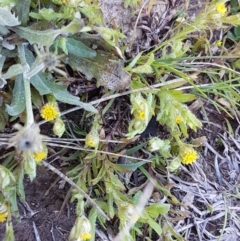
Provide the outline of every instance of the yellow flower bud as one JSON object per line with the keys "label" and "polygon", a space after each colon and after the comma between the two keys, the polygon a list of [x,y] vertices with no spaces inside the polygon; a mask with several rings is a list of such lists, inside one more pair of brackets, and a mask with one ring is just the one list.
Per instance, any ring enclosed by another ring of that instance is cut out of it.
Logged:
{"label": "yellow flower bud", "polygon": [[175,119],[175,123],[178,124],[180,124],[183,120],[181,116],[177,116]]}
{"label": "yellow flower bud", "polygon": [[65,130],[65,125],[61,118],[57,118],[54,124],[53,129],[54,134],[58,136],[59,137],[60,137],[64,134]]}
{"label": "yellow flower bud", "polygon": [[99,135],[97,130],[91,130],[87,135],[85,141],[85,147],[90,147],[94,148],[98,147],[99,141]]}
{"label": "yellow flower bud", "polygon": [[135,110],[134,113],[133,112],[135,118],[139,120],[144,120],[145,118],[145,111],[140,109],[139,110]]}
{"label": "yellow flower bud", "polygon": [[76,221],[73,228],[72,229],[70,233],[69,240],[72,241],[74,240],[79,241],[84,241],[88,240],[92,238],[91,229],[92,229],[90,221],[83,215],[84,216],[77,217]]}

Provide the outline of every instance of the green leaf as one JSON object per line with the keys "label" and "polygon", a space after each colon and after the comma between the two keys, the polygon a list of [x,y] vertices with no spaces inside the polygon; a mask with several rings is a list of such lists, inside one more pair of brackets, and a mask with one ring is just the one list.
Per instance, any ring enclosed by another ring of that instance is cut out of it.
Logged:
{"label": "green leaf", "polygon": [[72,33],[72,34],[76,33],[80,31],[82,24],[80,20],[74,19],[74,20],[70,22],[67,26],[60,29],[55,30],[53,29],[49,29],[41,31],[34,29],[29,28],[31,27],[22,27],[14,28],[14,31],[21,37],[29,41],[30,44],[37,44],[40,46],[46,46],[50,47],[53,43],[56,37],[61,34],[67,34]]}
{"label": "green leaf", "polygon": [[92,185],[96,185],[102,178],[106,173],[106,169],[104,165],[103,165],[98,173],[98,174],[96,178],[91,180]]}
{"label": "green leaf", "polygon": [[34,159],[32,158],[26,158],[28,159],[24,159],[23,167],[25,172],[29,177],[31,181],[36,177],[36,163]]}
{"label": "green leaf", "polygon": [[15,14],[12,13],[11,10],[6,8],[0,7],[0,24],[3,26],[15,26],[20,25],[20,22],[16,16],[15,18]]}
{"label": "green leaf", "polygon": [[[42,72],[40,72],[32,77],[31,77],[30,81],[33,86],[38,90],[41,95],[51,94],[55,95],[54,96],[57,100],[68,104],[81,106],[84,109],[91,112],[97,113],[97,110],[90,104],[81,102],[79,98],[79,97],[74,96],[69,93],[66,86],[60,85],[54,82],[54,80],[48,80]],[[28,64],[30,65],[34,62],[34,58],[32,52],[26,48],[25,49],[26,59]]]}
{"label": "green leaf", "polygon": [[17,1],[16,10],[17,10],[17,14],[19,18],[19,19],[24,26],[26,25],[29,17],[29,12],[30,8],[31,0],[20,0],[22,1]]}
{"label": "green leaf", "polygon": [[23,181],[24,179],[24,169],[22,168],[18,170],[18,175],[17,186],[17,190],[18,196],[19,196],[21,201],[24,202],[25,202],[25,193]]}
{"label": "green leaf", "polygon": [[62,15],[63,14],[56,13],[52,8],[48,9],[46,8],[42,8],[44,9],[41,9],[38,13],[32,12],[28,15],[31,17],[37,19],[43,19],[49,21],[56,20],[54,19],[59,19]]}
{"label": "green leaf", "polygon": [[157,203],[153,204],[145,208],[145,210],[152,218],[156,218],[160,215],[164,215],[164,214],[168,213],[168,212],[170,208],[170,204],[160,203]]}
{"label": "green leaf", "polygon": [[5,79],[9,79],[13,77],[14,76],[18,76],[16,75],[21,74],[25,71],[24,70],[21,64],[15,64],[11,66],[10,66],[5,74],[4,74],[1,76]]}
{"label": "green leaf", "polygon": [[6,227],[4,239],[3,241],[13,241],[15,240],[14,235],[13,225],[12,222],[7,222],[6,225]]}
{"label": "green leaf", "polygon": [[38,91],[34,88],[32,88],[31,91],[31,96],[33,104],[39,109],[41,109],[43,101],[42,102],[42,97]]}
{"label": "green leaf", "polygon": [[12,97],[13,97],[12,101],[10,105],[6,105],[6,110],[8,114],[12,116],[16,116],[23,112],[25,108],[25,95],[23,75],[18,75],[15,80]]}
{"label": "green leaf", "polygon": [[37,44],[40,46],[51,46],[53,43],[56,37],[61,34],[61,29],[57,29],[57,30],[50,29],[42,31],[36,30],[37,29],[32,29],[28,27],[19,27],[14,30],[20,37],[25,39],[29,41],[30,44]]}
{"label": "green leaf", "polygon": [[4,109],[4,106],[1,106],[0,109],[0,131],[4,131],[6,125],[8,120],[8,115]]}
{"label": "green leaf", "polygon": [[118,189],[119,190],[123,190],[121,191],[125,190],[125,187],[124,186],[118,178],[118,177],[114,175],[110,170],[108,173],[111,183],[114,185],[114,190]]}
{"label": "green leaf", "polygon": [[121,167],[125,168],[129,170],[135,170],[139,167],[149,162],[150,161],[142,161],[138,162],[129,164],[115,164]]}
{"label": "green leaf", "polygon": [[96,56],[96,51],[93,50],[88,47],[81,42],[71,38],[67,38],[66,46],[67,50],[69,53],[79,57],[86,58],[92,58]]}
{"label": "green leaf", "polygon": [[132,148],[131,148],[126,151],[126,155],[131,155],[140,150],[146,145],[148,144],[148,140],[147,142],[144,142]]}
{"label": "green leaf", "polygon": [[45,83],[48,88],[51,89],[52,93],[57,100],[67,104],[76,105],[80,106],[87,111],[95,113],[99,113],[98,112],[91,104],[81,102],[79,98],[70,94],[67,90],[66,86],[59,85],[57,84],[53,81],[48,81]]}
{"label": "green leaf", "polygon": [[155,230],[155,232],[159,235],[163,234],[162,233],[162,229],[160,225],[153,219],[149,216],[147,216],[147,221],[150,227]]}

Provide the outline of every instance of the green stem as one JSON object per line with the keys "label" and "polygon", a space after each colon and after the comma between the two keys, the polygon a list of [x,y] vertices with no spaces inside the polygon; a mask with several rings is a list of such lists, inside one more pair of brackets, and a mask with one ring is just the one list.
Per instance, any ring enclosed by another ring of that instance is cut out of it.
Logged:
{"label": "green stem", "polygon": [[34,120],[32,108],[31,93],[30,84],[30,80],[28,79],[24,79],[25,98],[26,104],[27,119],[26,126],[31,126],[34,122]]}

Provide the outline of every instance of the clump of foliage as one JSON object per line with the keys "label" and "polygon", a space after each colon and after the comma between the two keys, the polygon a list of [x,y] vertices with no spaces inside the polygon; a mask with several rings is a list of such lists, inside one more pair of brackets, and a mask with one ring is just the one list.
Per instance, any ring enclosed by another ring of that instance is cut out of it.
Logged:
{"label": "clump of foliage", "polygon": [[[72,185],[72,201],[77,201],[76,214],[76,221],[70,233],[69,240],[95,240],[95,225],[97,221],[104,227],[106,221],[117,217],[119,221],[119,229],[121,240],[136,240],[137,235],[142,236],[141,228],[147,223],[149,227],[149,239],[153,230],[160,236],[173,240],[173,236],[179,240],[183,240],[173,229],[168,219],[170,204],[179,205],[177,198],[145,169],[145,165],[151,170],[157,167],[165,171],[176,172],[182,164],[187,165],[194,163],[198,158],[197,145],[186,141],[189,136],[189,130],[196,131],[203,125],[185,104],[194,101],[199,97],[209,99],[207,94],[212,91],[216,96],[223,96],[229,105],[224,105],[219,101],[212,101],[216,108],[224,110],[229,116],[234,116],[237,112],[239,93],[235,88],[239,80],[234,69],[238,63],[229,66],[225,63],[213,66],[215,72],[203,68],[200,70],[195,68],[196,61],[214,59],[215,55],[199,54],[201,48],[211,52],[211,46],[207,39],[200,38],[191,45],[186,45],[185,41],[195,32],[203,33],[232,25],[240,25],[240,14],[231,14],[227,8],[227,0],[213,1],[205,6],[201,13],[191,22],[174,23],[172,35],[157,46],[145,53],[140,53],[124,65],[119,55],[115,54],[113,50],[121,51],[121,43],[125,36],[117,29],[106,28],[103,24],[101,12],[97,1],[79,0],[65,0],[39,1],[17,1],[8,1],[0,2],[0,32],[1,36],[0,59],[2,98],[3,103],[0,108],[1,144],[16,149],[19,160],[10,151],[5,154],[5,160],[0,166],[0,222],[6,221],[6,231],[5,240],[14,240],[12,216],[18,217],[17,196],[24,201],[25,197],[23,182],[26,173],[32,181],[36,176],[37,166],[44,165],[57,173]],[[167,140],[159,137],[150,138],[147,143],[141,143],[129,150],[125,154],[106,151],[108,142],[103,134],[102,114],[95,105],[105,101],[109,101],[104,110],[103,115],[109,110],[113,98],[130,95],[131,113],[131,120],[124,140],[111,140],[124,145],[135,143],[138,135],[145,131],[151,119],[155,116],[159,125],[165,126],[169,133]],[[84,109],[92,118],[91,128],[84,138],[85,146],[72,145],[61,142],[61,137],[67,132],[62,113],[59,108],[59,102],[76,106],[73,110]],[[54,144],[51,138],[40,134],[40,125],[46,122],[52,123],[54,134],[59,137],[57,146],[76,150],[73,156],[78,159],[78,164],[64,176],[44,161],[48,155],[48,145]],[[142,204],[143,195],[140,188],[127,193],[119,174],[130,172],[139,168],[148,181],[154,183],[154,187],[172,202],[166,203]],[[69,93],[63,79],[69,78],[66,65],[84,74],[88,80],[95,78],[97,87],[103,86],[106,96],[88,103],[86,98],[80,98]],[[16,119],[25,125],[15,124],[14,127],[17,131],[11,135],[4,132],[6,124]],[[132,153],[142,149],[152,154],[149,160],[131,157]],[[212,84],[204,86],[198,85],[198,77],[202,72],[212,80]],[[217,58],[237,58],[237,56],[225,53],[224,47],[218,42],[218,48],[223,50]],[[220,76],[222,69],[232,88],[225,89]],[[129,164],[116,164],[118,155],[129,159]],[[97,42],[101,49],[91,48],[97,32],[100,37]],[[126,7],[136,6],[140,1],[124,1]],[[35,123],[33,111],[38,113],[44,121]],[[88,193],[88,186],[93,186],[92,195]],[[192,89],[192,93],[183,92],[184,88]],[[152,82],[148,83],[148,76],[152,77]],[[172,80],[171,75],[176,76]],[[112,92],[126,91],[119,93]]]}

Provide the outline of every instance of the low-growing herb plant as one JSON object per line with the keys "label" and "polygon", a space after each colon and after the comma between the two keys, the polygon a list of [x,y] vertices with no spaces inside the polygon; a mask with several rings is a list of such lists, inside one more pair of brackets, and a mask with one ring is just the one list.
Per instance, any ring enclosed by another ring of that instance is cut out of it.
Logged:
{"label": "low-growing herb plant", "polygon": [[[144,236],[141,230],[147,223],[148,227],[147,239],[151,239],[153,229],[160,238],[166,237],[170,240],[185,240],[173,230],[169,217],[170,205],[181,205],[180,201],[155,176],[154,168],[159,168],[166,173],[178,171],[182,165],[192,165],[199,157],[198,145],[188,140],[190,131],[198,132],[202,124],[186,104],[200,99],[204,101],[209,100],[208,95],[213,93],[218,100],[212,102],[217,108],[223,110],[232,117],[239,115],[239,78],[237,74],[238,63],[228,64],[213,64],[210,60],[219,58],[236,60],[238,56],[224,51],[224,40],[220,39],[213,45],[218,48],[218,55],[205,55],[201,49],[203,45],[206,51],[211,52],[211,39],[200,38],[188,46],[185,42],[196,33],[211,33],[216,29],[234,25],[234,36],[228,34],[233,41],[238,41],[237,28],[240,23],[239,13],[230,14],[227,6],[228,0],[216,0],[206,4],[195,19],[191,22],[186,21],[174,22],[171,35],[159,44],[144,52],[139,53],[125,64],[122,59],[124,46],[120,45],[125,37],[118,28],[107,28],[103,23],[103,17],[97,1],[78,0],[26,1],[11,1],[0,2],[0,33],[1,37],[0,54],[0,85],[3,95],[3,103],[0,110],[1,145],[9,148],[4,156],[5,160],[0,166],[0,222],[6,222],[5,240],[14,240],[12,217],[19,218],[17,196],[24,202],[25,194],[23,185],[25,173],[32,181],[36,176],[38,165],[43,165],[58,175],[71,185],[71,200],[76,202],[76,221],[69,234],[69,241],[95,240],[96,222],[105,228],[107,220],[118,219],[118,234],[113,240],[137,240],[136,236]],[[130,100],[129,122],[123,137],[117,139],[105,138],[103,117],[111,107],[114,99],[128,95]],[[99,99],[88,102],[86,97],[80,98],[69,93],[64,79],[69,79],[68,67],[85,75],[88,80],[96,78],[96,87],[101,87],[105,95]],[[73,138],[64,139],[62,135],[68,136],[64,115],[82,108],[92,120],[91,125],[83,139]],[[71,150],[79,163],[65,174],[62,173],[47,162],[49,148],[54,146]],[[145,130],[154,116],[159,125],[166,128],[168,135],[165,139],[158,136],[151,137],[144,143],[135,142]],[[145,183],[139,188],[127,190],[121,176],[132,172],[138,169],[145,177]],[[155,188],[168,199],[167,203],[157,202],[153,204],[148,203]],[[48,122],[52,125],[52,131],[59,138],[55,138],[41,134],[41,125]],[[198,84],[198,76],[204,73],[213,82],[205,85]],[[12,127],[17,131],[10,134],[4,132],[6,124],[14,120],[19,122]],[[136,7],[141,1],[125,1],[124,7]],[[149,158],[132,156],[134,152],[141,151],[149,154]],[[62,103],[76,106],[63,112],[60,107]],[[220,76],[223,70],[229,84],[227,89]],[[115,163],[119,156],[129,161],[123,164]],[[41,115],[42,121],[36,122],[33,114]],[[125,152],[120,152],[121,147],[132,146]],[[97,106],[103,102],[107,103],[104,110]],[[96,41],[99,48],[92,48]],[[108,143],[116,145],[110,148]],[[88,191],[91,185],[92,193]],[[204,68],[209,65],[212,69]]]}

